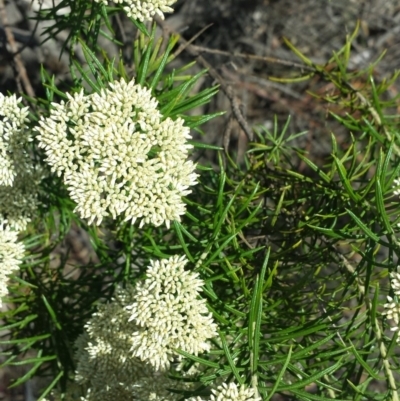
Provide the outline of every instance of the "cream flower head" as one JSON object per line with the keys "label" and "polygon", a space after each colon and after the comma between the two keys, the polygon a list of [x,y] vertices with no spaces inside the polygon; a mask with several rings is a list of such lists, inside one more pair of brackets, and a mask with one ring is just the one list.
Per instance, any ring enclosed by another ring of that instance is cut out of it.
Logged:
{"label": "cream flower head", "polygon": [[77,204],[75,211],[82,217],[99,225],[104,218],[122,216],[125,220],[140,221],[140,226],[150,223],[156,226],[163,224],[169,225],[171,221],[178,220],[186,212],[182,197],[190,193],[190,187],[196,184],[195,164],[187,159],[188,151],[191,147],[186,141],[190,138],[189,129],[183,125],[183,120],[179,118],[174,121],[169,118],[164,119],[157,107],[158,103],[149,90],[139,85],[135,85],[133,80],[128,83],[122,80],[111,84],[109,88],[87,96],[82,91],[72,96],[68,94],[68,102],[54,103],[49,118],[40,118],[38,130],[39,146],[45,149],[47,157],[46,161],[58,175],[62,175],[71,197]]}
{"label": "cream flower head", "polygon": [[7,286],[8,276],[18,269],[24,255],[25,249],[23,244],[18,241],[17,232],[10,230],[9,226],[5,226],[4,222],[0,226],[0,308],[2,304],[2,299],[8,292]]}
{"label": "cream flower head", "polygon": [[[84,397],[78,398],[84,401],[125,401],[146,400],[161,401],[166,400],[177,401],[183,397],[179,393],[171,393],[168,389],[189,389],[192,385],[188,383],[179,383],[169,378],[167,372],[155,372],[151,366],[132,355],[131,349],[133,333],[138,329],[135,323],[129,320],[130,315],[125,306],[134,302],[136,294],[132,287],[125,289],[117,289],[114,299],[109,303],[100,305],[98,309],[85,326],[85,331],[75,343],[77,366],[75,381],[84,393]],[[67,393],[76,392],[77,386],[71,386]],[[72,395],[66,400],[73,399]]]}
{"label": "cream flower head", "polygon": [[[178,0],[114,0],[115,3],[122,3],[126,5],[123,8],[127,15],[127,16],[140,21],[150,21],[154,15],[157,15],[163,19],[164,19],[164,13],[172,13],[174,10],[170,6]],[[108,4],[108,0],[94,0],[98,3]]]}
{"label": "cream flower head", "polygon": [[5,222],[9,227],[18,231],[22,231],[26,229],[28,224],[37,214],[37,210],[40,203],[38,198],[40,190],[39,185],[45,174],[39,166],[34,167],[32,163],[25,163],[24,170],[21,168],[12,187],[0,185],[0,222]]}
{"label": "cream flower head", "polygon": [[39,167],[35,167],[31,159],[27,145],[32,140],[30,132],[26,124],[28,120],[28,116],[29,112],[27,107],[21,107],[21,98],[17,99],[15,95],[9,96],[5,96],[0,93],[0,224],[6,223],[10,228],[19,231],[24,230],[35,214],[39,204],[38,197],[38,186],[42,178],[43,174]]}
{"label": "cream flower head", "polygon": [[204,283],[198,278],[198,274],[183,270],[187,262],[185,257],[174,256],[170,258],[157,261],[152,261],[146,273],[147,277],[145,281],[137,283],[135,301],[126,307],[130,313],[130,318],[140,329],[133,334],[131,351],[133,355],[150,364],[156,369],[167,369],[172,361],[180,359],[179,354],[174,350],[179,349],[194,355],[210,350],[209,340],[217,335],[217,327],[206,305],[206,300],[198,298]]}
{"label": "cream flower head", "polygon": [[16,176],[24,167],[23,165],[27,157],[25,149],[25,144],[31,140],[29,132],[26,126],[29,112],[27,107],[21,108],[20,106],[22,98],[18,98],[14,95],[10,96],[5,96],[0,93],[0,186],[12,186]]}

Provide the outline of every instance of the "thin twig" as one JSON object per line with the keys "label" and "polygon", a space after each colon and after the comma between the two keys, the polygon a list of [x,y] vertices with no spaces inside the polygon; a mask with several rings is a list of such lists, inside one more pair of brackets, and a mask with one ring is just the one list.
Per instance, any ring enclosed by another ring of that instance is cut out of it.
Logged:
{"label": "thin twig", "polygon": [[15,63],[16,70],[17,74],[16,78],[17,82],[21,81],[27,95],[34,99],[35,94],[28,77],[27,72],[23,63],[16,44],[13,33],[9,26],[7,14],[5,9],[4,0],[0,0],[0,17],[6,36],[8,42],[11,50],[11,54]]}
{"label": "thin twig", "polygon": [[209,24],[203,28],[197,33],[188,41],[185,42],[187,43],[182,43],[179,47],[173,54],[174,58],[175,58],[182,52],[190,45],[200,36],[209,28],[214,24]]}
{"label": "thin twig", "polygon": [[304,100],[304,96],[298,93],[293,90],[288,86],[277,82],[269,81],[267,77],[262,77],[246,73],[240,69],[233,71],[228,70],[224,65],[222,68],[223,75],[227,77],[226,78],[235,82],[235,84],[242,86],[246,89],[254,85],[254,89],[258,90],[267,89],[276,89],[285,94],[298,100]]}
{"label": "thin twig", "polygon": [[223,138],[223,145],[226,152],[228,152],[229,145],[232,131],[233,126],[233,122],[234,120],[232,115],[230,115],[227,122],[226,127],[224,131]]}
{"label": "thin twig", "polygon": [[236,52],[230,52],[217,49],[213,49],[201,46],[193,45],[193,49],[199,53],[205,53],[216,54],[228,57],[243,58],[247,60],[255,60],[262,61],[266,63],[277,64],[309,71],[315,71],[314,68],[306,65],[290,61],[267,56],[261,56]]}
{"label": "thin twig", "polygon": [[243,130],[247,136],[249,141],[253,141],[254,135],[252,130],[248,124],[242,113],[240,109],[240,104],[238,98],[237,98],[233,89],[229,84],[227,84],[221,75],[201,56],[197,56],[197,58],[202,65],[208,69],[209,75],[213,78],[220,84],[221,88],[231,103],[232,111],[240,126]]}

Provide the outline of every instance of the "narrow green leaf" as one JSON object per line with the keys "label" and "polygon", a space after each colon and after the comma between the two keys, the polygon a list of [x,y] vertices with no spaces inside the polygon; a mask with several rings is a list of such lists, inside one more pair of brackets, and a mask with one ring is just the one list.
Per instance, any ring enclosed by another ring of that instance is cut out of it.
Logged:
{"label": "narrow green leaf", "polygon": [[[78,71],[86,83],[96,92],[100,92],[101,88],[101,87],[90,78],[88,74],[80,64],[77,60],[72,60],[74,66]],[[74,69],[71,69],[71,73],[73,70]]]}
{"label": "narrow green leaf", "polygon": [[185,92],[182,93],[181,98],[179,98],[180,102],[178,103],[174,104],[174,106],[169,113],[175,115],[179,115],[184,113],[197,107],[199,107],[209,102],[211,98],[215,96],[218,92],[218,88],[214,87],[204,90],[201,92],[186,99],[186,95],[187,96],[194,85],[194,84],[198,79],[196,75],[195,77],[193,77],[197,79],[190,83],[190,86],[187,87]]}
{"label": "narrow green leaf", "polygon": [[340,231],[341,230],[335,230],[327,228],[319,227],[316,226],[311,224],[306,224],[306,226],[318,231],[329,237],[337,239],[341,239],[346,238]]}
{"label": "narrow green leaf", "polygon": [[53,322],[57,328],[57,329],[62,330],[62,328],[58,320],[55,312],[47,300],[47,299],[44,294],[41,297],[51,317]]}
{"label": "narrow green leaf", "polygon": [[[305,401],[332,401],[332,398],[328,398],[323,396],[320,396],[316,394],[312,394],[312,393],[297,389],[292,390],[292,392],[295,396],[299,397],[300,400]],[[350,400],[346,399],[335,398],[335,401],[348,401]]]}
{"label": "narrow green leaf", "polygon": [[338,362],[331,366],[321,371],[317,372],[314,374],[302,380],[300,380],[290,385],[282,385],[278,387],[279,392],[280,391],[293,391],[293,390],[306,387],[306,386],[319,381],[319,379],[326,375],[328,375],[337,370],[341,367],[342,363],[343,362],[339,361]]}
{"label": "narrow green leaf", "polygon": [[305,64],[309,66],[313,66],[313,62],[308,58],[299,50],[285,37],[283,37],[284,42],[295,55],[300,58],[300,60],[304,62]]}
{"label": "narrow green leaf", "polygon": [[27,343],[32,344],[36,343],[34,342],[42,341],[50,337],[52,335],[50,334],[45,334],[43,335],[35,336],[27,338],[21,338],[12,340],[8,340],[0,341],[0,344],[4,345],[21,344]]}
{"label": "narrow green leaf", "polygon": [[315,322],[310,321],[307,326],[303,327],[292,327],[282,330],[278,332],[274,332],[270,333],[270,343],[274,343],[276,341],[280,343],[283,341],[300,337],[307,336],[313,333],[316,333],[320,331],[326,330],[328,325],[327,323],[322,323],[318,324]]}
{"label": "narrow green leaf", "polygon": [[270,400],[271,398],[275,393],[282,380],[283,377],[287,369],[289,363],[291,359],[292,351],[292,345],[290,345],[288,353],[284,363],[277,376],[274,382],[274,384],[267,397],[266,401]]}
{"label": "narrow green leaf", "polygon": [[376,242],[379,243],[381,242],[380,238],[376,235],[367,227],[364,224],[353,212],[346,208],[346,210],[348,213],[353,219],[362,231],[370,238]]}
{"label": "narrow green leaf", "polygon": [[[203,99],[203,97],[210,98],[213,96],[212,88],[204,91],[192,97],[192,99],[188,101],[184,100],[195,84],[201,76],[205,74],[206,70],[203,70],[184,83],[179,87],[178,91],[170,101],[170,102],[161,108],[162,114],[166,116],[170,116],[172,112],[176,115],[184,113],[187,110],[192,108],[196,106],[195,99]],[[208,94],[211,90],[210,96],[203,96],[202,93]],[[208,101],[206,99],[204,102]]]}
{"label": "narrow green leaf", "polygon": [[220,366],[219,364],[205,359],[188,353],[182,350],[178,349],[175,350],[175,351],[186,358],[202,365],[218,369]]}
{"label": "narrow green leaf", "polygon": [[264,291],[272,286],[273,279],[276,275],[278,270],[279,262],[280,261],[276,261],[273,266],[273,267],[270,271],[267,279],[265,282],[264,288],[263,291]]}
{"label": "narrow green leaf", "polygon": [[50,356],[43,356],[32,358],[28,358],[21,361],[19,361],[13,362],[8,365],[12,366],[22,366],[28,364],[40,362],[41,363],[57,359],[58,358],[54,355]]}
{"label": "narrow green leaf", "polygon": [[261,334],[261,320],[263,309],[263,292],[265,276],[270,254],[270,248],[268,248],[259,275],[257,276],[253,290],[253,294],[250,306],[248,329],[248,333],[250,356],[251,372],[252,376],[257,375],[258,367],[258,362],[260,358],[259,353],[259,346]]}
{"label": "narrow green leaf", "polygon": [[385,167],[388,163],[387,158],[383,162],[383,154],[381,149],[379,154],[379,158],[377,164],[377,168],[375,178],[376,205],[379,213],[379,216],[385,229],[389,234],[393,234],[393,230],[386,211],[382,189],[385,185],[384,183],[386,175]]}
{"label": "narrow green leaf", "polygon": [[[209,302],[207,305],[207,307],[212,314],[214,319],[220,324],[226,325],[230,325],[231,322],[228,320],[220,313],[214,308],[212,306]],[[203,292],[209,296],[210,296],[210,292],[206,290]],[[214,297],[210,297],[210,298],[214,298],[215,299]]]}
{"label": "narrow green leaf", "polygon": [[329,183],[331,183],[331,179],[328,175],[324,173],[320,167],[319,167],[308,158],[303,155],[299,153],[298,152],[298,157],[303,161],[314,171],[326,182]]}
{"label": "narrow green leaf", "polygon": [[180,228],[180,230],[188,239],[194,243],[198,243],[200,241],[195,237],[179,222],[176,223],[179,224]]}
{"label": "narrow green leaf", "polygon": [[[169,55],[172,50],[179,39],[179,35],[172,35],[169,40],[169,42],[167,48],[160,61],[155,63],[159,63],[158,67],[152,81],[150,85],[150,88],[155,89],[160,79],[162,72],[163,72],[168,61]],[[150,71],[153,68],[150,62]]]}
{"label": "narrow green leaf", "polygon": [[[256,198],[260,195],[258,193],[259,187],[259,183],[256,183],[256,184],[249,195],[246,198],[244,202],[236,212],[236,216],[240,216],[245,210],[247,210],[250,205],[254,200]],[[235,197],[239,195],[242,188],[242,183],[244,188],[246,183],[242,182],[239,186],[235,192]]]}
{"label": "narrow green leaf", "polygon": [[[293,359],[295,359],[299,360],[306,355],[312,353],[310,352],[316,349],[323,349],[323,345],[324,345],[329,342],[332,338],[337,336],[337,333],[333,333],[329,335],[314,343],[313,343],[309,346],[304,348],[297,352],[293,353]],[[339,351],[342,352],[342,350]]]}
{"label": "narrow green leaf", "polygon": [[40,362],[38,362],[25,374],[17,380],[11,385],[7,388],[13,388],[18,386],[22,384],[33,377],[36,372],[40,367],[43,363],[41,360]]}
{"label": "narrow green leaf", "polygon": [[347,172],[346,169],[340,160],[334,155],[333,154],[334,161],[338,172],[341,179],[341,181],[347,192],[347,193],[354,202],[358,203],[361,199],[360,196],[355,193],[347,176]]}
{"label": "narrow green leaf", "polygon": [[284,77],[285,78],[273,76],[268,76],[268,80],[275,82],[282,83],[297,83],[306,81],[311,79],[315,74],[314,72],[312,73],[306,74],[298,77],[292,78],[290,78]]}
{"label": "narrow green leaf", "polygon": [[[102,77],[107,79],[108,81],[112,79],[112,77],[108,77],[108,74],[106,70],[102,64],[98,59],[93,51],[88,47],[83,39],[80,38],[78,39],[84,53],[85,58],[92,73],[95,77],[97,77],[99,72],[100,72]],[[99,79],[97,84],[104,86],[101,79]]]}
{"label": "narrow green leaf", "polygon": [[60,371],[58,375],[55,378],[47,387],[42,393],[38,399],[37,401],[41,401],[42,400],[47,396],[60,380],[64,373],[63,371]]}
{"label": "narrow green leaf", "polygon": [[175,231],[178,237],[180,243],[182,247],[185,252],[185,254],[192,263],[194,263],[194,259],[189,250],[183,236],[182,228],[183,228],[181,224],[177,221],[174,221],[173,224]]}
{"label": "narrow green leaf", "polygon": [[[353,354],[356,358],[357,360],[364,369],[367,372],[370,377],[372,377],[377,380],[382,380],[383,378],[376,374],[358,352],[350,340],[349,340],[352,346],[350,349]],[[370,354],[366,354],[367,356]]]}
{"label": "narrow green leaf", "polygon": [[[4,325],[0,326],[0,332],[3,331],[8,331],[14,328],[20,327],[22,328],[34,320],[39,316],[35,314],[27,316],[25,319],[24,319],[21,321],[6,325]],[[0,341],[0,344],[7,344],[7,342],[4,342]],[[16,340],[16,341],[20,341],[24,339],[18,339],[20,340]],[[14,341],[12,340],[6,340],[9,341]],[[0,315],[1,317],[1,313]]]}
{"label": "narrow green leaf", "polygon": [[164,40],[163,36],[162,38],[161,36],[153,46],[153,51],[149,61],[149,63],[152,67],[154,65],[158,54],[162,44],[163,44]]}
{"label": "narrow green leaf", "polygon": [[[215,118],[223,115],[227,113],[224,111],[220,111],[222,112],[217,112],[212,114],[208,114],[196,116],[179,115],[184,120],[186,125],[190,128],[197,128],[209,121]],[[201,144],[204,146],[210,146],[210,149],[218,150],[223,149],[219,147],[214,145],[206,144]]]}
{"label": "narrow green leaf", "polygon": [[237,382],[241,385],[244,384],[244,381],[240,375],[239,372],[236,367],[228,346],[226,339],[224,335],[220,330],[219,333],[223,349],[228,362],[231,369],[235,377]]}
{"label": "narrow green leaf", "polygon": [[[151,33],[150,37],[147,41],[146,45],[142,46],[141,50],[144,50],[144,55],[141,57],[139,65],[136,65],[137,71],[137,82],[142,86],[144,86],[147,75],[148,75],[149,63],[152,51],[156,29],[156,25],[154,23]],[[142,35],[140,43],[141,45],[145,40]]]}
{"label": "narrow green leaf", "polygon": [[187,142],[193,146],[193,147],[197,149],[207,149],[211,150],[222,151],[223,149],[223,148],[219,146],[207,144],[190,140]]}
{"label": "narrow green leaf", "polygon": [[271,221],[271,227],[274,227],[281,213],[281,211],[285,197],[286,192],[285,188],[283,188],[277,205],[275,209],[274,214]]}

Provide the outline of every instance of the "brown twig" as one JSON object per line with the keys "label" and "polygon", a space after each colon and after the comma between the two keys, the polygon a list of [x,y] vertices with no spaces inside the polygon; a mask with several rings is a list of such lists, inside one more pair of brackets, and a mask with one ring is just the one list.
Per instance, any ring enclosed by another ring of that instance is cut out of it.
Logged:
{"label": "brown twig", "polygon": [[233,126],[233,122],[234,120],[232,115],[230,115],[224,131],[223,138],[223,145],[226,152],[228,151],[231,135],[232,130]]}
{"label": "brown twig", "polygon": [[[209,75],[213,78],[220,84],[221,88],[225,94],[228,98],[231,104],[233,114],[237,120],[240,126],[246,134],[249,141],[253,141],[254,136],[252,130],[244,117],[240,108],[240,102],[238,98],[237,98],[233,89],[213,67],[201,56],[197,56],[197,58],[202,65],[208,70]],[[196,55],[195,51],[192,55]]]}
{"label": "brown twig", "polygon": [[210,27],[214,24],[209,24],[194,35],[190,40],[185,42],[186,43],[182,43],[179,47],[173,54],[174,58],[175,58],[182,52],[190,45],[200,36]]}
{"label": "brown twig", "polygon": [[247,60],[255,60],[262,61],[267,63],[278,64],[290,67],[297,68],[308,71],[314,71],[316,70],[312,67],[306,65],[294,62],[288,60],[284,60],[272,57],[247,54],[235,52],[230,52],[217,49],[213,49],[201,46],[193,45],[194,50],[200,53],[216,54],[228,57],[243,58]]}
{"label": "brown twig", "polygon": [[[234,116],[245,133],[249,141],[253,141],[254,134],[252,130],[248,124],[240,109],[240,101],[236,96],[233,89],[223,78],[210,63],[208,63],[191,44],[183,38],[181,36],[178,41],[183,45],[185,50],[190,54],[195,57],[202,66],[207,69],[210,76],[217,82],[218,82],[222,90],[228,98],[231,104],[232,111]],[[161,20],[159,17],[155,17],[156,22],[161,26],[163,30],[168,31],[171,33],[176,33],[168,27],[165,21]]]}
{"label": "brown twig", "polygon": [[272,93],[271,88],[276,89],[282,92],[288,96],[298,100],[304,99],[304,96],[296,92],[286,85],[279,83],[280,82],[269,81],[268,78],[261,77],[254,74],[250,74],[245,72],[238,69],[232,71],[227,68],[223,65],[222,70],[223,74],[227,79],[235,82],[235,84],[242,86],[247,89],[249,87],[253,84],[256,91],[256,93],[258,88],[261,91],[267,89],[267,92]]}
{"label": "brown twig", "polygon": [[33,98],[35,97],[35,94],[28,77],[27,72],[23,63],[16,44],[13,33],[9,26],[8,21],[7,13],[5,7],[4,0],[0,0],[0,17],[6,36],[6,38],[11,50],[11,54],[14,61],[17,74],[16,78],[19,88],[21,88],[20,82],[22,82],[25,91],[27,95]]}

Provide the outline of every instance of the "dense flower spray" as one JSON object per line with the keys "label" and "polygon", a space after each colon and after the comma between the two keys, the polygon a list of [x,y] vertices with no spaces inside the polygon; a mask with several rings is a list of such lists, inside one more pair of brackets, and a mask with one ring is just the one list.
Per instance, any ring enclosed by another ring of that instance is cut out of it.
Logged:
{"label": "dense flower spray", "polygon": [[86,325],[84,334],[79,337],[76,343],[77,369],[75,380],[82,388],[86,387],[84,401],[126,401],[139,399],[158,400],[167,399],[176,400],[181,398],[170,393],[167,389],[173,388],[177,385],[163,373],[156,372],[147,364],[132,356],[131,350],[132,342],[132,336],[137,327],[134,323],[129,321],[129,315],[124,306],[134,300],[134,292],[132,288],[125,289],[118,289],[112,302],[101,305]]}
{"label": "dense flower spray", "polygon": [[42,173],[39,168],[34,167],[27,147],[28,143],[32,140],[30,132],[27,126],[29,112],[27,107],[21,107],[21,99],[14,95],[10,96],[5,96],[0,93],[0,224],[6,223],[9,227],[18,231],[24,230],[35,214],[38,206],[38,185],[42,178]]}
{"label": "dense flower spray", "polygon": [[29,133],[26,127],[29,112],[27,107],[24,108],[20,107],[21,101],[15,95],[9,96],[5,96],[0,93],[0,186],[12,186],[18,173],[24,170],[27,160],[27,156],[25,148],[26,143],[31,140]]}
{"label": "dense flower spray", "polygon": [[43,178],[44,174],[42,170],[39,166],[34,167],[33,164],[25,165],[25,170],[19,173],[12,187],[0,185],[0,222],[6,223],[9,227],[18,231],[22,231],[26,229],[28,225],[37,214],[38,207],[40,203],[38,198],[40,190],[39,185]]}
{"label": "dense flower spray", "polygon": [[[164,20],[164,13],[171,13],[174,11],[170,6],[178,0],[114,0],[114,3],[123,3],[124,7],[123,8],[129,17],[141,21],[148,21],[152,19],[156,14]],[[108,4],[108,0],[94,0],[98,3]]]}
{"label": "dense flower spray", "polygon": [[193,386],[186,382],[179,383],[167,377],[171,361],[181,359],[174,348],[179,348],[194,354],[210,349],[207,340],[216,335],[216,327],[203,301],[198,297],[203,283],[194,273],[184,271],[185,258],[175,256],[168,259],[152,262],[147,271],[147,280],[138,282],[136,286],[117,290],[112,302],[101,305],[85,326],[85,332],[77,339],[76,346],[77,369],[75,379],[77,384],[86,388],[84,401],[125,401],[141,399],[146,400],[178,400],[183,396],[178,393],[172,393],[167,389],[188,390]]}
{"label": "dense flower spray", "polygon": [[18,241],[17,232],[10,230],[9,226],[5,226],[4,223],[0,225],[0,308],[2,304],[2,298],[8,293],[7,284],[10,274],[11,274],[18,269],[24,255],[25,248],[23,244]]}
{"label": "dense flower spray", "polygon": [[167,369],[172,361],[180,358],[174,349],[181,349],[191,354],[196,355],[210,349],[210,345],[207,340],[217,335],[217,328],[206,306],[206,300],[198,298],[204,282],[198,278],[198,274],[183,270],[187,262],[185,257],[174,256],[170,258],[152,262],[146,273],[146,281],[137,283],[135,301],[126,307],[130,312],[130,320],[136,323],[139,329],[135,332],[132,338],[132,350],[134,355],[149,363],[156,369]]}
{"label": "dense flower spray", "polygon": [[54,103],[49,118],[41,118],[37,129],[40,146],[45,149],[48,163],[54,172],[63,176],[71,197],[77,203],[76,212],[91,223],[100,224],[105,217],[110,216],[114,218],[121,215],[125,220],[140,221],[140,225],[149,223],[158,226],[164,223],[168,226],[172,220],[180,220],[180,216],[186,212],[182,197],[190,193],[190,187],[196,184],[195,164],[186,158],[191,147],[186,141],[190,138],[189,129],[183,125],[183,120],[178,118],[175,122],[169,118],[164,119],[157,107],[158,103],[152,96],[150,90],[130,82],[121,81],[110,84],[110,89],[104,89],[99,93],[85,96],[83,92],[68,96],[68,102]]}

